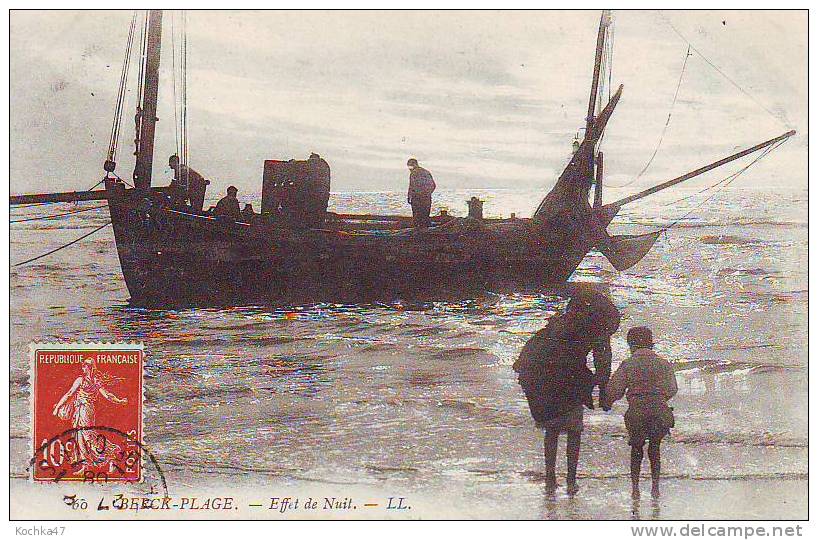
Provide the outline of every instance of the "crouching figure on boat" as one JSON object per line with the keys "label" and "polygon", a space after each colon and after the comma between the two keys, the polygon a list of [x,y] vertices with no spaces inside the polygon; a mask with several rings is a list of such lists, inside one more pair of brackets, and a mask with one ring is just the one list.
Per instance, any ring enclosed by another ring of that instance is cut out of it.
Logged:
{"label": "crouching figure on boat", "polygon": [[235,186],[229,186],[227,189],[227,195],[220,200],[218,202],[213,212],[215,216],[228,218],[234,221],[241,221],[243,216],[237,196],[238,190]]}
{"label": "crouching figure on boat", "polygon": [[[531,414],[539,428],[545,429],[544,450],[547,489],[552,490],[556,487],[555,467],[559,433],[567,433],[567,493],[572,494],[578,490],[576,477],[583,423],[583,406],[594,409],[592,391],[595,385],[600,389],[600,403],[607,411],[608,407],[605,391],[610,375],[611,357],[610,337],[619,327],[620,315],[615,306],[604,296],[586,291],[581,291],[573,296],[564,314],[551,318],[546,326],[535,334],[525,345],[513,367],[518,374],[518,380],[525,393]],[[587,366],[586,359],[588,352],[593,352],[595,374]]]}

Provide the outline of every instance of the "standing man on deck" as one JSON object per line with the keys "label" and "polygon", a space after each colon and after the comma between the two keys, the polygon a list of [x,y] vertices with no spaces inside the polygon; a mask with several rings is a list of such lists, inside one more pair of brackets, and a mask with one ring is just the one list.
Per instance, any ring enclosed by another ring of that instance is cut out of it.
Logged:
{"label": "standing man on deck", "polygon": [[409,186],[407,199],[412,208],[414,223],[415,227],[428,227],[431,223],[430,218],[432,194],[436,188],[435,182],[430,172],[424,168],[419,166],[418,162],[415,158],[411,158],[406,162],[410,172],[409,179]]}
{"label": "standing man on deck", "polygon": [[169,166],[174,172],[174,178],[172,185],[176,185],[176,192],[182,194],[181,199],[189,199],[191,207],[196,211],[202,211],[207,187],[210,183],[207,179],[187,165],[181,165],[178,155],[174,154],[169,157]]}

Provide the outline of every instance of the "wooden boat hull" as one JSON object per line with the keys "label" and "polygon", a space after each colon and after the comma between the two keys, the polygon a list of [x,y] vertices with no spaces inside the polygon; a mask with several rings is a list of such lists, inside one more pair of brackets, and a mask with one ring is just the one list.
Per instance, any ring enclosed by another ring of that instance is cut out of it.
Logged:
{"label": "wooden boat hull", "polygon": [[592,245],[581,223],[545,227],[524,219],[480,221],[456,218],[428,229],[347,231],[342,223],[329,223],[325,229],[294,229],[267,222],[240,223],[169,208],[159,192],[123,188],[123,184],[109,181],[106,186],[120,263],[133,304],[155,306],[186,304],[232,305],[298,302],[418,301],[467,296],[478,292],[535,289],[566,282]]}

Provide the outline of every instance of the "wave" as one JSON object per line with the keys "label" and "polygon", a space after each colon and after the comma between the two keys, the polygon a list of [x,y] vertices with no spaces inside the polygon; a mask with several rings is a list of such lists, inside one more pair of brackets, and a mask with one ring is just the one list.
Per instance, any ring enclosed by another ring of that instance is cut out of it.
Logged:
{"label": "wave", "polygon": [[723,444],[756,447],[799,448],[809,448],[808,439],[781,433],[761,432],[750,432],[734,433],[716,432],[694,433],[681,433],[674,430],[671,435],[672,442],[682,444]]}
{"label": "wave", "polygon": [[[340,485],[369,485],[373,483],[367,480],[349,481],[312,476],[302,469],[292,469],[277,467],[263,467],[211,461],[195,461],[188,459],[169,459],[162,457],[159,459],[163,470],[188,471],[206,473],[210,475],[244,476],[255,474],[280,477],[299,481]],[[663,478],[669,480],[720,481],[742,481],[775,480],[804,481],[809,479],[809,472],[784,472],[718,474],[707,474],[663,473]],[[546,479],[545,473],[540,470],[467,469],[460,472],[477,476],[518,476],[535,483],[544,483]],[[383,474],[421,474],[429,471],[409,466],[403,467],[372,465],[364,465],[363,470]],[[583,480],[614,480],[631,478],[628,472],[612,473],[598,473],[578,471],[577,478]],[[29,473],[13,471],[8,475],[11,479],[29,479]]]}
{"label": "wave", "polygon": [[[410,465],[364,464],[345,472],[352,473],[361,480],[341,480],[337,478],[329,478],[326,471],[311,471],[297,468],[275,467],[206,460],[193,460],[189,458],[172,458],[158,457],[163,469],[168,470],[202,472],[210,474],[233,476],[245,476],[252,474],[281,477],[293,480],[340,485],[367,485],[372,483],[371,479],[354,472],[356,469],[379,475],[395,476],[418,475],[433,473],[442,474],[460,473],[466,475],[482,476],[519,477],[537,483],[545,482],[545,474],[543,470],[487,469],[475,468],[453,469],[427,469]],[[778,472],[743,473],[664,473],[663,478],[674,480],[725,480],[742,481],[765,480],[808,480],[809,476],[808,472],[780,471]],[[593,480],[613,480],[630,478],[628,471],[605,473],[584,471],[580,470],[577,475],[578,479]],[[342,471],[333,471],[333,473],[341,477]]]}
{"label": "wave", "polygon": [[150,402],[161,395],[162,401],[165,402],[176,400],[184,400],[235,396],[252,395],[256,389],[249,386],[229,386],[219,383],[219,386],[190,389],[177,389],[173,391],[163,392],[159,392],[146,388],[145,393],[145,401]]}
{"label": "wave", "polygon": [[255,474],[284,477],[293,480],[341,485],[350,485],[361,484],[366,482],[343,481],[339,480],[306,476],[304,469],[297,469],[277,467],[267,467],[212,461],[194,461],[188,458],[182,459],[174,458],[168,459],[160,458],[160,463],[164,469],[173,470],[201,472],[212,474],[240,475]]}
{"label": "wave", "polygon": [[403,331],[397,333],[401,335],[409,337],[422,337],[438,335],[448,332],[445,328],[433,327],[429,327],[425,327],[413,328]]}
{"label": "wave", "polygon": [[384,343],[374,342],[376,343],[371,343],[360,348],[359,350],[363,352],[393,352],[395,349],[395,343]]}
{"label": "wave", "polygon": [[[734,361],[728,362],[705,359],[707,360],[694,360],[673,362],[674,371],[679,372],[698,370],[709,373],[724,373],[736,371],[745,371],[750,374],[771,373],[780,373],[805,370],[806,366],[794,365],[770,364]],[[718,351],[737,351],[767,348],[783,349],[781,345],[767,344],[758,344],[754,345],[739,345],[713,346],[712,349]]]}
{"label": "wave", "polygon": [[780,275],[780,271],[768,270],[761,268],[748,268],[750,269],[728,267],[719,270],[717,275],[736,275],[759,276]]}
{"label": "wave", "polygon": [[233,336],[229,337],[201,338],[190,338],[164,339],[163,346],[177,347],[181,346],[190,347],[200,347],[205,348],[213,346],[234,346],[238,345],[242,346],[263,347],[273,345],[287,344],[299,341],[304,341],[313,340],[316,338],[308,337],[282,336],[244,337]]}
{"label": "wave", "polygon": [[490,354],[485,349],[477,347],[460,347],[456,348],[447,349],[436,352],[432,355],[434,359],[445,361],[461,360],[473,358],[476,358]]}
{"label": "wave", "polygon": [[419,469],[415,467],[405,466],[400,467],[392,466],[370,465],[366,465],[365,468],[372,471],[390,473],[414,473],[419,472]]}
{"label": "wave", "polygon": [[[746,226],[766,226],[788,228],[808,228],[808,223],[804,221],[793,221],[760,219],[735,219],[737,220],[686,222],[679,222],[673,223],[673,227],[689,229]],[[621,222],[621,224],[628,225],[637,225],[655,227],[667,227],[670,223],[660,220],[654,221],[641,221]],[[620,224],[620,222],[615,222],[615,224]]]}
{"label": "wave", "polygon": [[721,351],[730,350],[746,350],[768,348],[776,348],[780,349],[783,348],[781,344],[767,343],[752,343],[748,344],[739,344],[717,345],[711,345],[711,350]]}
{"label": "wave", "polygon": [[269,321],[258,321],[249,323],[232,325],[202,324],[197,327],[201,330],[226,331],[233,331],[255,329],[269,325]]}
{"label": "wave", "polygon": [[[790,472],[750,473],[722,474],[701,474],[665,473],[663,468],[662,479],[695,480],[808,480],[808,473]],[[626,478],[630,478],[629,473],[613,473],[607,474],[589,473],[577,472],[577,479],[604,480]],[[517,471],[518,474],[535,482],[545,482],[546,477],[544,471]],[[502,473],[499,470],[497,474]]]}
{"label": "wave", "polygon": [[700,237],[700,241],[705,244],[726,245],[739,244],[737,245],[748,244],[754,244],[759,243],[760,240],[730,235],[707,235]]}

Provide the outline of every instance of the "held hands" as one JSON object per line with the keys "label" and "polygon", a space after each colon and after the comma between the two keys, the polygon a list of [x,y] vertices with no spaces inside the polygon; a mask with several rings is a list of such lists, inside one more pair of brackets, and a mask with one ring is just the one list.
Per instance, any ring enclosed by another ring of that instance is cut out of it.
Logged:
{"label": "held hands", "polygon": [[599,393],[599,404],[603,411],[607,412],[611,410],[611,405],[607,397],[607,393],[604,387],[601,387]]}

